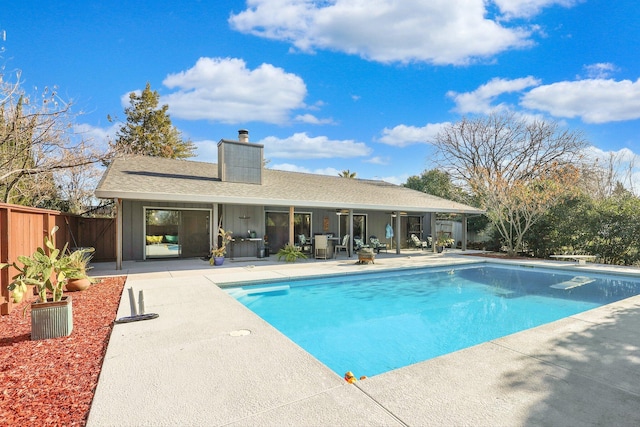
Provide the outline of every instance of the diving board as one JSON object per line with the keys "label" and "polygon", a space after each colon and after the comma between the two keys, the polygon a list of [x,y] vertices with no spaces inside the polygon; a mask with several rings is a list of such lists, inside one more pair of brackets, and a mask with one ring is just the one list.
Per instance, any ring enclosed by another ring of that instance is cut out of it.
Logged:
{"label": "diving board", "polygon": [[550,255],[551,258],[562,259],[568,259],[573,260],[579,262],[577,263],[581,265],[585,265],[587,260],[591,261],[595,261],[596,257],[595,255],[572,255],[568,254],[570,255]]}

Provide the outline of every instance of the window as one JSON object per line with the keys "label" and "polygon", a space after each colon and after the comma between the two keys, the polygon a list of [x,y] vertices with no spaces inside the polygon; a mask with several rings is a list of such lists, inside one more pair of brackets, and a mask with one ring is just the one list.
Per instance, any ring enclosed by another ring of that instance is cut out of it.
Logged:
{"label": "window", "polygon": [[411,234],[415,234],[418,238],[423,239],[427,236],[422,235],[423,231],[422,222],[423,217],[419,216],[407,216],[407,233],[406,238],[410,238]]}
{"label": "window", "polygon": [[294,235],[297,241],[297,236],[302,235],[306,236],[307,238],[311,237],[311,213],[294,213]]}
{"label": "window", "polygon": [[[353,214],[353,236],[350,238],[356,237],[360,237],[364,242],[368,241],[367,232],[367,214]],[[340,238],[342,238],[345,234],[349,234],[349,214],[340,214],[339,219],[339,230]]]}

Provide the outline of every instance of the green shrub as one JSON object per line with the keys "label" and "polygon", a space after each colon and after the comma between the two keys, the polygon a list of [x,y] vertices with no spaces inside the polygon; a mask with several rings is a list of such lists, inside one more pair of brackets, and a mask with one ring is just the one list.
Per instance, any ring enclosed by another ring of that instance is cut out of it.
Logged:
{"label": "green shrub", "polygon": [[283,257],[286,262],[295,262],[298,258],[305,259],[308,257],[303,253],[302,253],[300,249],[293,245],[287,244],[277,252],[279,262]]}

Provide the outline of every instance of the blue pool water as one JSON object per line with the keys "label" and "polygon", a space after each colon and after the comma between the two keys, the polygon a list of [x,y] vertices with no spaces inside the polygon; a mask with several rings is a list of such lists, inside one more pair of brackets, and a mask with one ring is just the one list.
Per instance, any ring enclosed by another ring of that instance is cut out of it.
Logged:
{"label": "blue pool water", "polygon": [[357,376],[372,376],[550,322],[640,293],[640,281],[634,279],[555,270],[496,266],[482,264],[471,266],[421,269],[266,283],[259,285],[225,288],[227,292],[340,375],[351,370]]}

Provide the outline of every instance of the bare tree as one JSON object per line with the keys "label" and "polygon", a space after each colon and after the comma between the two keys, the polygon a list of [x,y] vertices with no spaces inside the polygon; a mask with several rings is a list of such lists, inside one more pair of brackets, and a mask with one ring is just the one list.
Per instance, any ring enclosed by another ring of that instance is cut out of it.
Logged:
{"label": "bare tree", "polygon": [[80,135],[74,133],[73,126],[76,116],[71,109],[72,105],[61,100],[54,89],[45,88],[38,96],[29,97],[21,89],[18,83],[10,83],[0,79],[0,201],[35,206],[50,205],[51,199],[58,198],[57,192],[58,186],[55,176],[58,172],[73,168],[79,168],[105,161],[111,156],[108,151],[100,152]]}
{"label": "bare tree", "polygon": [[618,152],[608,152],[604,158],[596,158],[588,162],[584,162],[581,166],[583,169],[581,175],[580,186],[585,192],[585,193],[598,200],[610,197],[622,186],[635,195],[636,186],[634,182],[634,175],[636,172],[636,163],[637,155],[632,154],[629,150],[622,150]]}
{"label": "bare tree", "polygon": [[489,218],[499,231],[509,254],[513,255],[521,246],[524,236],[529,229],[541,216],[573,187],[579,175],[574,164],[580,160],[580,154],[586,145],[580,133],[560,129],[557,123],[540,120],[531,120],[508,113],[497,113],[484,117],[461,120],[442,129],[433,142],[439,156],[438,160],[442,168],[453,172],[454,178],[462,181],[478,196]]}
{"label": "bare tree", "polygon": [[[88,164],[86,165],[76,166],[64,169],[57,173],[55,179],[58,187],[58,196],[65,201],[67,210],[72,213],[79,214],[83,213],[91,206],[95,204],[94,190],[103,171],[95,164]],[[73,157],[76,153],[70,152],[64,153],[68,157],[67,161],[69,164],[78,163]]]}

